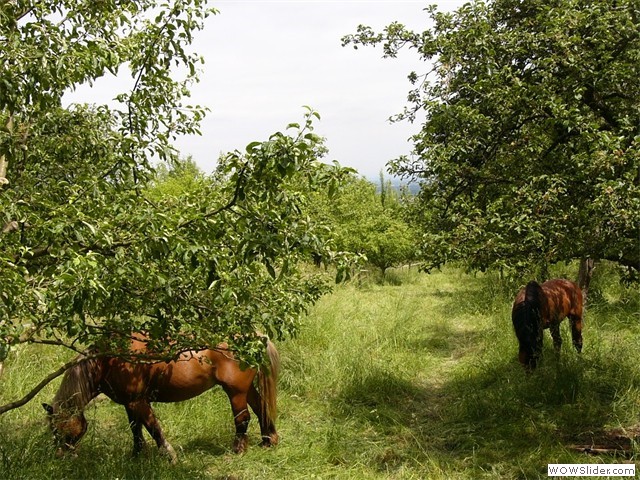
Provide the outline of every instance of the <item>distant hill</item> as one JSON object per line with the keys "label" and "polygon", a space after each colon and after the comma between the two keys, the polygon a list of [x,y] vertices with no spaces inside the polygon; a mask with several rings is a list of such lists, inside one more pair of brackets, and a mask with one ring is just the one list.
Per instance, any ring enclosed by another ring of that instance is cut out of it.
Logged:
{"label": "distant hill", "polygon": [[[400,191],[405,185],[408,188],[409,192],[415,195],[420,191],[420,186],[415,182],[410,182],[393,177],[385,177],[385,182],[390,182],[393,189]],[[369,181],[375,185],[378,191],[380,190],[380,181],[379,177],[364,177]]]}

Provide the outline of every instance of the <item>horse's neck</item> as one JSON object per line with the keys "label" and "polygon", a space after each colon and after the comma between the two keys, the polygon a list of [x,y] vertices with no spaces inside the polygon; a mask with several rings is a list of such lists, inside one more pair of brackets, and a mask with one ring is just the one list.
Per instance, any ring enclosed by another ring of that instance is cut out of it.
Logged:
{"label": "horse's neck", "polygon": [[99,393],[98,388],[101,372],[100,364],[94,360],[83,360],[65,372],[61,385],[54,399],[54,405],[58,405],[59,408],[66,410],[83,410],[86,405]]}

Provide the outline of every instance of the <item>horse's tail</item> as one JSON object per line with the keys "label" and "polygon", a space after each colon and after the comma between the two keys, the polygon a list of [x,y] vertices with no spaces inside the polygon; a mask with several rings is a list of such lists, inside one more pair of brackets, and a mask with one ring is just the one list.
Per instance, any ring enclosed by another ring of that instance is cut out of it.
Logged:
{"label": "horse's tail", "polygon": [[274,344],[269,340],[267,340],[267,355],[269,360],[268,364],[262,365],[258,375],[258,389],[263,401],[262,403],[263,417],[274,422],[277,416],[277,383],[280,366],[280,356]]}
{"label": "horse's tail", "polygon": [[519,341],[521,354],[520,361],[528,367],[535,368],[539,354],[541,337],[542,318],[541,314],[543,295],[542,287],[535,281],[531,281],[525,286],[523,299],[514,306],[512,313],[512,320],[516,335]]}

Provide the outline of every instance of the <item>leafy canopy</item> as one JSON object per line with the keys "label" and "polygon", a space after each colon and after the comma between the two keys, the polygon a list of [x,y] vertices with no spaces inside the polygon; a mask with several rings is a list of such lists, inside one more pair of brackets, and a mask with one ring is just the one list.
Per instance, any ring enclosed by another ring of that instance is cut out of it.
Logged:
{"label": "leafy canopy", "polygon": [[540,265],[576,258],[609,259],[636,270],[640,269],[640,182],[638,176],[640,164],[640,16],[635,0],[545,1],[496,0],[492,2],[470,2],[452,14],[429,9],[433,26],[423,32],[414,32],[395,22],[378,34],[365,25],[343,40],[346,45],[382,45],[385,55],[393,57],[403,48],[411,49],[433,68],[422,75],[409,75],[415,87],[410,93],[408,106],[398,119],[414,120],[425,114],[426,119],[414,137],[415,155],[391,162],[390,169],[397,174],[422,179],[422,190],[415,217],[424,235],[423,251],[430,267],[458,258],[469,262],[472,268],[524,267],[534,263]]}
{"label": "leafy canopy", "polygon": [[[211,11],[203,0],[151,1],[78,1],[34,2],[0,0],[0,198],[2,215],[0,241],[0,344],[5,355],[8,346],[25,342],[58,344],[82,353],[121,351],[132,331],[146,331],[159,354],[170,355],[178,350],[229,341],[246,363],[261,363],[264,339],[255,333],[259,330],[279,339],[295,333],[299,315],[329,287],[321,279],[301,273],[298,262],[315,251],[330,259],[326,230],[317,226],[307,213],[307,197],[310,191],[333,188],[342,181],[342,168],[321,164],[322,138],[313,132],[313,121],[320,117],[309,108],[301,124],[224,156],[214,176],[197,175],[180,192],[158,190],[151,159],[178,161],[172,141],[177,135],[196,132],[205,109],[184,104],[190,82],[196,81],[201,58],[187,47]],[[131,75],[130,89],[118,96],[116,106],[62,105],[62,96],[77,85],[110,73],[127,73]]]}

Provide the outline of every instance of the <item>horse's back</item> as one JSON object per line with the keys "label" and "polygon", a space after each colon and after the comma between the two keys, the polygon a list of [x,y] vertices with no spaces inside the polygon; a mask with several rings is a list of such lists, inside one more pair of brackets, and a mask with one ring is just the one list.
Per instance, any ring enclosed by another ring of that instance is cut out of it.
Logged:
{"label": "horse's back", "polygon": [[549,319],[559,321],[568,316],[582,316],[583,304],[583,298],[581,289],[575,282],[565,279],[553,279],[545,282],[541,285],[547,300],[549,313],[553,318]]}
{"label": "horse's back", "polygon": [[566,291],[580,291],[579,286],[574,282],[570,280],[562,278],[557,278],[546,281],[541,284],[543,290],[549,290],[558,289]]}
{"label": "horse's back", "polygon": [[512,307],[512,313],[516,311],[521,305],[526,304],[532,305],[540,303],[543,292],[540,285],[535,281],[532,280],[523,288],[519,290],[518,294],[517,294]]}
{"label": "horse's back", "polygon": [[527,293],[534,290],[528,286],[535,283],[541,296],[540,303],[541,314],[546,328],[551,321],[559,321],[568,316],[582,317],[583,299],[581,288],[574,282],[566,279],[551,279],[539,285],[535,282],[532,282],[526,287],[521,289],[516,296],[512,309],[512,316],[520,306],[528,302]]}
{"label": "horse's back", "polygon": [[[167,362],[131,362],[119,357],[109,357],[104,360],[105,367],[101,389],[105,394],[118,403],[126,404],[139,399],[161,402],[174,402],[186,400],[198,396],[219,383],[225,388],[232,387],[248,388],[256,374],[254,369],[241,370],[238,362],[224,344],[212,349],[182,352],[177,359]],[[132,353],[143,353],[147,350],[144,341],[135,338],[131,346]]]}

